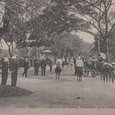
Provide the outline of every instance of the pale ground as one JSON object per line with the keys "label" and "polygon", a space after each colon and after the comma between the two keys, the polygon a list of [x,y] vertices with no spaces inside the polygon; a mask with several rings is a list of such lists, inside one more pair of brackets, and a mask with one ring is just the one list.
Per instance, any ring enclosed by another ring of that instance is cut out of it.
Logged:
{"label": "pale ground", "polygon": [[[113,84],[110,82],[106,84],[101,81],[99,77],[95,78],[94,79],[89,77],[85,78],[83,78],[83,82],[82,83],[78,83],[75,77],[68,69],[62,73],[62,76],[60,81],[56,80],[55,77],[54,72],[53,74],[49,74],[45,77],[38,76],[38,77],[33,76],[33,72],[31,69],[29,73],[29,78],[18,77],[18,82],[17,86],[21,87],[28,90],[32,91],[33,93],[32,95],[25,97],[11,97],[3,98],[5,97],[0,98],[0,115],[21,115],[25,114],[32,115],[40,115],[38,114],[47,115],[64,115],[62,114],[71,115],[75,115],[73,114],[82,115],[110,115],[115,115],[115,83]],[[10,83],[10,78],[9,76],[8,83],[9,85]],[[21,74],[18,75],[21,76]]]}

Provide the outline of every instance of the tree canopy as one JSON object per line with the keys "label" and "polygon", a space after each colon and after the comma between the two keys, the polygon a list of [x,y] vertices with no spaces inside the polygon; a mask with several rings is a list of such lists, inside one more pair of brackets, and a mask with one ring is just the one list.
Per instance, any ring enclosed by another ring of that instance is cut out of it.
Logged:
{"label": "tree canopy", "polygon": [[[110,50],[109,41],[111,40],[110,37],[115,26],[115,17],[114,4],[115,6],[114,0],[61,0],[62,3],[67,5],[68,9],[68,11],[73,12],[74,12],[75,16],[77,12],[77,14],[80,14],[81,18],[83,18],[85,22],[89,23],[91,30],[87,29],[88,30],[82,30],[94,36],[95,38],[95,40],[98,44],[98,48],[97,48],[99,53],[102,52],[106,53],[108,57],[109,55]],[[60,0],[52,0],[52,2],[60,3]],[[103,44],[103,45],[101,44],[102,42]]]}
{"label": "tree canopy", "polygon": [[[59,0],[9,0],[5,0],[6,4],[6,10],[4,18],[4,26],[3,31],[6,32],[4,38],[5,42],[12,45],[13,41],[14,43],[15,41],[17,48],[26,47],[32,47],[49,46],[53,43],[55,43],[54,39],[51,37],[53,33],[57,32],[57,35],[61,35],[65,31],[69,33],[70,32],[74,30],[77,32],[79,30],[86,32],[94,36],[97,43],[96,47],[97,45],[98,52],[103,52],[107,54],[108,55],[110,49],[109,42],[111,38],[112,33],[115,26],[115,21],[114,19],[115,13],[113,9],[114,1],[112,0]],[[102,46],[101,44],[103,41],[104,45]]]}

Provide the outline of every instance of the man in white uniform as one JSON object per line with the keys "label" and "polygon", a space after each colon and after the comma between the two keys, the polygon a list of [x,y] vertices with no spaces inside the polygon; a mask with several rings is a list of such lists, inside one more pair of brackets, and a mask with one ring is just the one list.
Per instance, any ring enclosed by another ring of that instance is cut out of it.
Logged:
{"label": "man in white uniform", "polygon": [[83,71],[84,63],[81,57],[79,56],[76,60],[76,70],[77,78],[78,82],[82,82]]}

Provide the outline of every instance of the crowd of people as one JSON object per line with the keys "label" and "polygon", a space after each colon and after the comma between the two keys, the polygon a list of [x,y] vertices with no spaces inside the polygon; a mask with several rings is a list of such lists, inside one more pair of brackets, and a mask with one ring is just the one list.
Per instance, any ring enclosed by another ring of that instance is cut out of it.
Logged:
{"label": "crowd of people", "polygon": [[38,76],[39,71],[41,74],[41,76],[45,76],[46,74],[46,67],[49,66],[50,70],[51,73],[52,71],[54,63],[56,65],[55,69],[55,73],[56,79],[60,79],[61,74],[62,70],[67,68],[67,66],[72,70],[74,71],[75,76],[77,76],[77,78],[78,82],[82,82],[82,77],[85,76],[90,76],[93,78],[97,77],[95,76],[100,76],[100,80],[101,79],[105,82],[112,81],[113,84],[114,82],[115,77],[114,74],[114,67],[115,63],[109,63],[100,56],[97,57],[93,56],[88,59],[85,58],[81,56],[75,57],[65,58],[64,56],[63,58],[57,57],[56,61],[55,61],[48,57],[36,58],[34,60],[27,58],[22,58],[24,59],[18,58],[16,56],[12,56],[12,58],[8,58],[6,57],[1,60],[1,64],[2,66],[1,68],[2,72],[1,79],[1,83],[2,85],[6,85],[9,73],[10,70],[11,74],[11,86],[14,87],[16,86],[17,82],[18,71],[20,67],[24,69],[23,70],[22,77],[28,77],[28,71],[30,67],[32,67],[34,68],[34,72],[33,72],[35,76]]}
{"label": "crowd of people", "polygon": [[6,56],[4,59],[3,58],[1,63],[2,65],[2,69],[1,67],[2,71],[1,82],[2,85],[6,85],[8,77],[8,70],[10,70],[11,74],[11,86],[14,87],[15,87],[17,83],[18,69],[18,62],[16,56],[14,56],[10,59],[9,60]]}
{"label": "crowd of people", "polygon": [[33,67],[34,69],[34,75],[37,76],[38,76],[39,71],[41,68],[41,76],[45,76],[46,74],[46,67],[49,66],[50,68],[50,72],[52,72],[53,61],[48,57],[40,59],[41,58],[37,58],[33,60],[32,60],[28,58],[22,58],[24,59],[19,58],[15,57],[17,56],[12,56],[12,58],[6,58],[8,57],[2,58],[1,63],[1,73],[2,71],[1,78],[1,83],[2,85],[6,85],[9,73],[10,70],[11,76],[11,86],[14,87],[15,87],[17,83],[17,79],[18,73],[19,68],[23,68],[22,78],[23,77],[28,77],[28,71],[30,67]]}
{"label": "crowd of people", "polygon": [[78,81],[81,82],[82,80],[82,76],[89,76],[89,73],[91,77],[94,78],[97,76],[100,76],[100,79],[104,81],[105,82],[107,82],[111,80],[113,84],[114,82],[115,77],[114,73],[115,69],[115,65],[114,61],[113,63],[109,63],[105,60],[107,59],[104,59],[100,56],[97,57],[93,56],[88,59],[83,58],[85,57],[78,57],[75,61],[75,65],[74,63],[75,67],[75,75],[79,76],[78,77]]}
{"label": "crowd of people", "polygon": [[[58,59],[57,68],[60,68],[58,67],[63,68],[58,70],[60,72],[57,74],[55,74],[60,76],[60,74],[63,69],[64,65],[69,65],[69,66],[72,70],[76,70],[74,72],[75,76],[77,76],[77,78],[78,82],[82,82],[82,77],[85,76],[85,77],[87,76],[91,76],[93,78],[97,77],[95,76],[100,76],[100,79],[104,81],[105,82],[112,81],[112,83],[114,83],[115,77],[115,64],[114,62],[110,63],[107,62],[105,58],[104,60],[99,54],[99,56],[95,57],[97,56],[93,56],[89,58],[86,58],[82,56],[74,57],[69,58],[69,61],[61,59],[61,58]],[[57,72],[57,69],[56,70]]]}

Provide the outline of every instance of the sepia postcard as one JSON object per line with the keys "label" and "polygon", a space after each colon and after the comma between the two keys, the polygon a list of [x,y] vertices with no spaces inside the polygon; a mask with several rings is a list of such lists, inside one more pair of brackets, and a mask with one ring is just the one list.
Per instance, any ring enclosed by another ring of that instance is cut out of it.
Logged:
{"label": "sepia postcard", "polygon": [[115,115],[115,0],[0,0],[0,115],[72,115]]}

